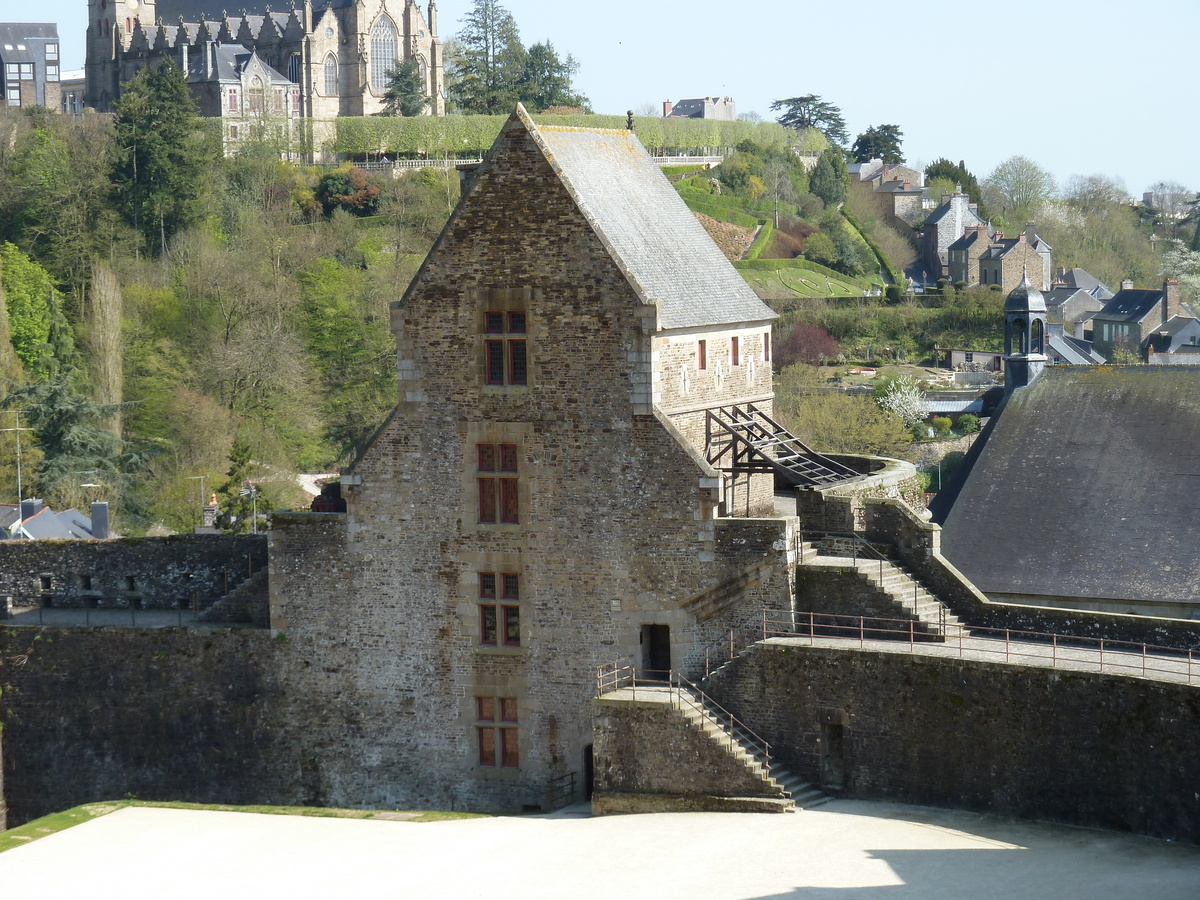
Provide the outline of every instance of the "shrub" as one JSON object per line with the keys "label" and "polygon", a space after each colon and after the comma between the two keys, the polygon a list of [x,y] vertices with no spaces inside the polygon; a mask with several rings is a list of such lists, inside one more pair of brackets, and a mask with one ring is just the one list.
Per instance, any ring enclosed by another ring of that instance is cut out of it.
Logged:
{"label": "shrub", "polygon": [[902,291],[900,285],[893,284],[885,287],[885,296],[888,302],[899,303],[902,298]]}
{"label": "shrub", "polygon": [[939,416],[933,418],[930,423],[936,435],[942,437],[949,435],[952,427],[952,423],[950,419],[946,417]]}
{"label": "shrub", "polygon": [[340,170],[328,173],[321,178],[316,193],[316,198],[321,204],[328,216],[338,207],[360,217],[375,215],[378,211],[382,192],[378,182],[357,166],[344,170]]}
{"label": "shrub", "polygon": [[972,414],[965,414],[960,417],[958,424],[959,431],[963,434],[968,434],[973,433],[979,430],[979,418]]}

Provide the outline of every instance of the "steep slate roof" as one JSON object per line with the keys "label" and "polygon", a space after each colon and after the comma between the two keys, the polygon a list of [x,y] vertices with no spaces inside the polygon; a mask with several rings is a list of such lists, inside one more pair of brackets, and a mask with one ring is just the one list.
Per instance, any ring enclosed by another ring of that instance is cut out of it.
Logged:
{"label": "steep slate roof", "polygon": [[[205,74],[206,62],[203,54],[198,54],[189,58],[189,81],[193,82],[210,80],[219,82],[241,82],[241,73],[249,64],[254,53],[241,44],[221,44],[214,47],[216,64],[214,76],[210,79]],[[288,79],[258,57],[264,68],[272,84],[292,84]]]}
{"label": "steep slate roof", "polygon": [[1105,362],[1104,358],[1091,349],[1091,343],[1068,335],[1051,332],[1047,335],[1049,348],[1057,353],[1067,364],[1080,365],[1093,365]]}
{"label": "steep slate roof", "polygon": [[1163,290],[1123,289],[1107,302],[1102,310],[1096,313],[1095,317],[1111,321],[1139,322],[1155,310],[1156,306],[1165,299]]}
{"label": "steep slate roof", "polygon": [[630,130],[537,127],[520,105],[505,128],[519,122],[541,148],[584,215],[642,299],[659,305],[659,326],[664,329],[765,322],[777,316],[756,296],[709,236]]}
{"label": "steep slate roof", "polygon": [[[188,22],[198,22],[203,18],[210,21],[225,9],[229,10],[232,18],[239,18],[244,9],[248,14],[263,16],[269,7],[277,11],[282,10],[285,17],[290,14],[291,4],[288,0],[242,0],[233,4],[225,0],[158,0],[156,7],[156,16],[165,21],[177,22],[181,16]],[[318,13],[326,7],[341,8],[354,5],[355,0],[317,0],[313,3],[314,13]]]}
{"label": "steep slate roof", "polygon": [[1200,537],[1200,366],[1138,367],[1047,367],[1030,386],[1014,391],[990,425],[985,444],[976,457],[948,512],[935,508],[934,520],[943,521],[942,553],[984,592],[1088,598],[1194,601],[1200,596],[1200,567],[1196,566]]}
{"label": "steep slate roof", "polygon": [[1058,280],[1067,287],[1084,290],[1101,300],[1107,300],[1113,296],[1113,292],[1105,285],[1085,270],[1077,267],[1065,271]]}

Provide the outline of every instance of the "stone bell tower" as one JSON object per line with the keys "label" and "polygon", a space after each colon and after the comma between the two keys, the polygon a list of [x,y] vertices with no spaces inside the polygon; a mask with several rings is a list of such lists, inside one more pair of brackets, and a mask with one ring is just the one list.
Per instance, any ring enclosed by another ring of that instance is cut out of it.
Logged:
{"label": "stone bell tower", "polygon": [[85,65],[85,104],[105,111],[119,94],[120,80],[120,58],[128,47],[134,30],[139,23],[152,27],[157,17],[156,0],[88,0],[88,20]]}
{"label": "stone bell tower", "polygon": [[1048,360],[1045,351],[1047,336],[1047,310],[1042,293],[1031,285],[1026,268],[1021,282],[1008,296],[1005,307],[1005,338],[1006,392],[1029,385],[1041,372]]}

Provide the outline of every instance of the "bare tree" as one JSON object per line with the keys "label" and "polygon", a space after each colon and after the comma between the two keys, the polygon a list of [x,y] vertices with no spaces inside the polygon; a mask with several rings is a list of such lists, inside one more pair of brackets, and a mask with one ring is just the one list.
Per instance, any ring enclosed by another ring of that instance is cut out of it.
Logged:
{"label": "bare tree", "polygon": [[87,330],[87,343],[90,351],[95,399],[98,405],[118,407],[101,424],[105,429],[117,435],[121,435],[121,414],[119,406],[123,401],[122,336],[123,307],[121,290],[117,278],[107,264],[97,258],[92,260],[91,281],[88,293],[89,302],[86,310]]}
{"label": "bare tree", "polygon": [[1002,211],[1027,210],[1040,203],[1053,197],[1056,192],[1056,184],[1053,175],[1025,156],[1015,155],[998,165],[984,182],[995,190],[1001,202]]}

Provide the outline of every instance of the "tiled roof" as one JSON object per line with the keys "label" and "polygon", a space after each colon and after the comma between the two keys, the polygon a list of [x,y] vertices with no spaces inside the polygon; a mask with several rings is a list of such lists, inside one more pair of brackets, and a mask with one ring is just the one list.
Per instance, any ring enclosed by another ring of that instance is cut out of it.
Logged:
{"label": "tiled roof", "polygon": [[769,321],[776,317],[731,265],[646,152],[632,131],[536,126],[520,106],[509,123],[520,122],[537,141],[579,207],[643,301],[659,304],[659,327],[666,329]]}
{"label": "tiled roof", "polygon": [[948,513],[935,506],[935,521],[942,522],[942,553],[984,592],[1066,597],[1195,601],[1200,595],[1200,571],[1195,562],[1200,540],[1200,366],[1050,366],[1028,387],[1015,390],[1008,398],[977,456],[963,464],[970,467]]}

